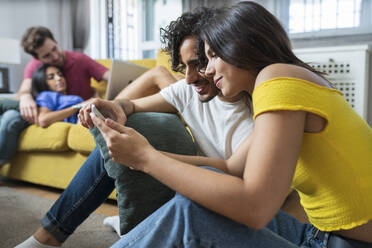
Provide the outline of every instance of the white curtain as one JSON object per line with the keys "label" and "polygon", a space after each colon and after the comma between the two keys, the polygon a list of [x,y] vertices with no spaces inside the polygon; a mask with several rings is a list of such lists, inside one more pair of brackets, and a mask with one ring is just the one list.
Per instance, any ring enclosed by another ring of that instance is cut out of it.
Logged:
{"label": "white curtain", "polygon": [[56,22],[52,25],[55,26],[52,28],[56,39],[59,43],[62,48],[66,50],[74,50],[73,41],[73,24],[72,20],[73,18],[73,14],[71,10],[71,7],[73,0],[60,0],[56,1],[44,0],[46,3],[47,1],[51,12],[53,12],[57,18]]}
{"label": "white curtain", "polygon": [[84,51],[87,45],[89,39],[90,21],[90,0],[77,0],[79,1],[70,0],[71,16],[72,37],[73,47],[75,51]]}

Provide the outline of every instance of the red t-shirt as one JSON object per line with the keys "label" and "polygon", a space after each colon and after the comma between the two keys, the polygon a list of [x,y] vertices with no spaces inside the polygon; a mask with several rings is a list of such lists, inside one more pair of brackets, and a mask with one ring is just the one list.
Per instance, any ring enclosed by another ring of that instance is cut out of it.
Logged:
{"label": "red t-shirt", "polygon": [[[90,81],[91,77],[99,81],[101,80],[103,75],[108,69],[86,55],[78,52],[65,51],[65,62],[62,69],[67,82],[67,94],[76,95],[81,96],[84,100],[88,99],[93,96],[93,90],[90,85]],[[31,79],[34,72],[42,63],[36,59],[32,59],[27,65],[24,71],[24,79]]]}

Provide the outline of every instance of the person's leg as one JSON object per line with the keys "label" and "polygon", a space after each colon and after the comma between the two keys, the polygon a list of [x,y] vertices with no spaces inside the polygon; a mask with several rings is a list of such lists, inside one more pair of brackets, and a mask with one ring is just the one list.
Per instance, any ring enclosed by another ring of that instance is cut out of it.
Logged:
{"label": "person's leg", "polygon": [[66,189],[41,221],[42,226],[54,236],[59,242],[64,242],[84,220],[106,200],[109,195],[114,189],[114,181],[107,174],[103,165],[103,160],[98,149],[96,147],[74,177]]}
{"label": "person's leg", "polygon": [[16,153],[18,145],[18,141],[20,133],[28,126],[28,123],[21,117],[20,113],[16,110],[7,110],[1,115],[0,120],[0,166],[8,162],[13,156]]}
{"label": "person's leg", "polygon": [[[186,247],[190,248],[203,247],[223,248],[227,247],[231,248],[252,247],[256,248],[265,247],[274,247],[279,248],[298,247],[299,244],[292,243],[274,232],[268,228],[259,230],[255,230],[226,218],[211,211],[193,202],[179,194],[177,195],[124,236],[111,247],[117,248],[130,247],[150,247],[154,248],[161,247]],[[299,235],[295,229],[291,236]]]}
{"label": "person's leg", "polygon": [[[105,201],[114,188],[114,180],[108,176],[106,170],[104,169],[103,162],[99,149],[95,148],[91,153],[86,161],[81,167],[68,186],[41,221],[42,228],[41,228],[33,235],[40,243],[51,245],[57,245],[64,242],[85,219]],[[21,244],[18,247],[28,247]]]}
{"label": "person's leg", "polygon": [[312,229],[312,224],[305,224],[300,222],[294,217],[280,210],[278,213],[271,221],[266,227],[268,229],[272,231],[287,240],[297,245],[300,245],[306,242],[307,237],[307,233]]}
{"label": "person's leg", "polygon": [[3,114],[5,111],[10,110],[15,110],[19,111],[19,101],[14,99],[10,99],[4,98],[6,99],[0,99],[0,114]]}
{"label": "person's leg", "polygon": [[[216,248],[221,247],[296,247],[300,245],[304,242],[304,237],[310,226],[299,222],[295,218],[288,215],[281,211],[277,215],[263,230],[254,230],[246,226],[233,221],[211,211],[178,194],[177,195],[126,235],[112,247],[191,247],[212,247]],[[206,167],[204,168],[224,173],[214,168]]]}
{"label": "person's leg", "polygon": [[116,99],[121,98],[131,99],[135,99],[147,96],[152,95],[159,92],[160,90],[177,81],[177,80],[165,67],[161,66],[157,66],[142,74],[142,75],[132,82],[126,87],[115,97]]}

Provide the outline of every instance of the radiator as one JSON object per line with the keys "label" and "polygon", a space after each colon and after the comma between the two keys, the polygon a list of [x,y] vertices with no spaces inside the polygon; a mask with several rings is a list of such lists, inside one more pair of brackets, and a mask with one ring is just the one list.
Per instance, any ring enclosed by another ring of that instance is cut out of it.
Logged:
{"label": "radiator", "polygon": [[326,78],[333,83],[334,86],[343,93],[346,100],[358,114],[364,118],[369,123],[370,127],[372,123],[372,101],[368,99],[372,97],[371,74],[372,69],[370,64],[371,50],[371,45],[356,45],[354,46],[347,46],[329,47],[313,48],[295,49],[294,53],[302,60],[318,70],[327,73]]}

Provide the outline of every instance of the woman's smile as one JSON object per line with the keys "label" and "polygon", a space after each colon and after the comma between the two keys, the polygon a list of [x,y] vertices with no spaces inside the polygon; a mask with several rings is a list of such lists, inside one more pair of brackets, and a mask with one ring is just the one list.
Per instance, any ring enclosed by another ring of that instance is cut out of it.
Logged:
{"label": "woman's smile", "polygon": [[221,89],[222,85],[222,79],[223,77],[222,76],[220,77],[216,80],[214,82],[217,88]]}

